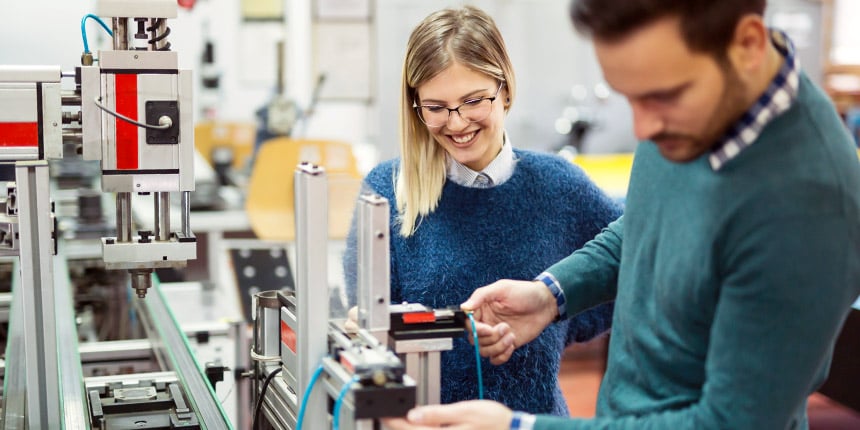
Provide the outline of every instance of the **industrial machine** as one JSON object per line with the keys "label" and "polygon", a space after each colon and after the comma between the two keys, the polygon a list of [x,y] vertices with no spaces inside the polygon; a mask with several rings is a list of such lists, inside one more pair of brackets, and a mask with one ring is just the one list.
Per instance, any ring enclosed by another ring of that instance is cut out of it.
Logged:
{"label": "industrial machine", "polygon": [[[192,73],[178,68],[177,54],[170,50],[168,20],[177,17],[177,3],[172,0],[98,0],[95,13],[82,18],[82,26],[92,19],[111,35],[113,50],[90,52],[84,28],[82,65],[70,73],[53,66],[0,66],[0,165],[15,172],[0,193],[0,266],[10,264],[12,294],[0,299],[0,323],[7,322],[1,417],[3,429],[118,428],[229,429],[233,425],[213,387],[226,371],[242,372],[242,358],[250,358],[251,399],[238,387],[234,398],[241,408],[253,404],[252,423],[287,429],[316,428],[373,429],[379,417],[404,415],[413,405],[439,401],[439,352],[452,348],[452,337],[463,334],[464,313],[453,309],[432,310],[417,304],[389,305],[388,202],[379,196],[362,196],[359,208],[360,242],[360,330],[350,333],[339,320],[330,320],[328,288],[319,288],[319,274],[327,272],[327,187],[324,169],[310,164],[300,164],[296,176],[296,282],[293,290],[265,291],[256,296],[253,346],[234,361],[237,369],[199,363],[191,343],[178,323],[153,272],[158,269],[181,268],[197,256],[197,241],[190,227],[190,192],[194,190],[193,161]],[[96,163],[94,188],[77,196],[82,217],[75,227],[81,234],[71,239],[59,224],[57,172],[70,162]],[[108,320],[76,315],[74,292],[92,268],[122,275],[97,281],[117,285],[122,303]],[[81,336],[80,330],[97,325],[127,326],[122,318],[133,318],[146,339],[100,343],[97,335]],[[143,195],[152,201],[153,224],[135,227],[132,199]],[[115,227],[107,228],[100,221],[102,196],[115,197]],[[181,226],[171,227],[171,194],[179,194]],[[244,345],[240,328],[232,327],[237,345]],[[206,342],[209,332],[197,339],[197,347]],[[236,421],[243,429],[249,424],[245,418]]]}
{"label": "industrial machine", "polygon": [[[177,2],[170,0],[98,0],[95,13],[82,18],[83,53],[80,66],[70,73],[53,66],[0,66],[0,166],[14,170],[14,180],[7,182],[0,194],[0,255],[14,264],[4,372],[2,427],[6,429],[113,428],[231,428],[219,403],[159,291],[149,293],[154,269],[182,267],[196,256],[196,241],[189,224],[189,195],[193,188],[193,119],[191,71],[179,70],[177,53],[170,51],[168,19],[177,17]],[[76,316],[73,311],[69,273],[75,252],[58,233],[48,164],[68,157],[99,162],[99,192],[116,196],[116,235],[99,238],[98,251],[103,269],[126,271],[137,301],[133,314],[143,322],[155,367],[150,372],[85,377],[81,366],[94,352],[79,352]],[[155,224],[135,230],[132,218],[132,197],[141,194],[152,194]],[[97,21],[112,37],[112,50],[90,53],[84,25],[90,19]],[[170,193],[181,195],[181,227],[170,229]]]}
{"label": "industrial machine", "polygon": [[360,196],[357,208],[359,331],[347,330],[342,320],[329,320],[327,287],[320,287],[320,273],[327,273],[327,192],[325,171],[318,166],[303,162],[295,173],[297,252],[297,280],[295,290],[264,291],[255,296],[254,344],[251,353],[254,364],[255,423],[265,422],[269,428],[297,430],[302,428],[365,429],[378,428],[378,418],[402,416],[415,404],[439,403],[439,353],[452,348],[452,337],[463,335],[465,317],[462,311],[451,309],[433,310],[418,304],[390,305],[388,228],[389,207],[386,199],[370,194]]}

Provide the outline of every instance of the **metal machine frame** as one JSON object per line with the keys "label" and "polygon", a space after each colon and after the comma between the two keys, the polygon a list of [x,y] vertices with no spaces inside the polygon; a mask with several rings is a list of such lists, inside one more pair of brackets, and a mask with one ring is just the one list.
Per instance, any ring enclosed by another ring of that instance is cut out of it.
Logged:
{"label": "metal machine frame", "polygon": [[[84,160],[100,160],[101,191],[116,194],[117,237],[101,238],[102,259],[106,268],[130,271],[132,287],[140,298],[138,315],[144,319],[155,357],[166,376],[177,381],[167,394],[175,404],[171,413],[185,424],[195,420],[208,430],[231,427],[158,289],[147,297],[154,268],[184,267],[188,260],[196,258],[196,240],[189,226],[189,196],[193,188],[193,116],[191,71],[179,70],[177,53],[169,50],[167,19],[177,18],[177,2],[169,0],[98,0],[95,16],[110,18],[113,50],[99,52],[97,67],[88,51],[82,57],[82,66],[73,73],[63,73],[55,66],[0,66],[0,162],[15,165],[15,179],[0,196],[0,256],[18,256],[13,281],[3,396],[2,427],[6,429],[27,428],[87,428],[111,422],[94,403],[97,397],[117,388],[126,401],[146,401],[128,396],[149,389],[118,389],[130,379],[148,377],[125,375],[99,388],[96,379],[83,378],[66,259],[55,227],[48,160],[62,160],[66,146],[74,146]],[[131,208],[132,193],[154,193],[155,222],[153,228],[134,232]],[[178,230],[170,230],[170,193],[181,193],[182,224]],[[75,90],[62,90],[61,79],[75,78]]]}
{"label": "metal machine frame", "polygon": [[[301,411],[306,410],[303,422],[318,428],[320,424],[350,430],[377,429],[379,417],[403,415],[416,404],[439,403],[439,352],[452,348],[454,336],[462,335],[465,327],[465,316],[462,311],[451,309],[434,310],[415,304],[390,305],[389,202],[381,196],[368,194],[359,197],[357,209],[359,329],[355,334],[346,332],[340,320],[329,320],[326,278],[327,240],[327,192],[325,171],[318,166],[305,163],[298,166],[295,176],[297,251],[297,279],[295,291],[265,291],[256,295],[254,341],[251,355],[254,361],[255,394],[263,416],[272,428],[296,430]],[[315,374],[325,389],[313,388]],[[305,405],[301,399],[302,393],[309,393]]]}

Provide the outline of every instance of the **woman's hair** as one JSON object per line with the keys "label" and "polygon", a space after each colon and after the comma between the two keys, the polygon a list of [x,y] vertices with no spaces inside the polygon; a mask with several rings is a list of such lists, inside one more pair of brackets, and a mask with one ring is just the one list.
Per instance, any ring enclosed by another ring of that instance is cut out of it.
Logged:
{"label": "woman's hair", "polygon": [[480,9],[472,6],[465,6],[460,8],[439,10],[426,17],[413,31],[408,42],[403,69],[400,124],[401,163],[396,179],[396,196],[401,235],[407,237],[412,235],[420,223],[419,218],[434,212],[438,204],[446,178],[445,150],[436,143],[426,126],[421,121],[412,105],[418,102],[416,88],[434,77],[455,63],[462,65],[505,83],[507,90],[506,111],[510,106],[515,94],[515,80],[512,66],[502,37],[492,18]]}

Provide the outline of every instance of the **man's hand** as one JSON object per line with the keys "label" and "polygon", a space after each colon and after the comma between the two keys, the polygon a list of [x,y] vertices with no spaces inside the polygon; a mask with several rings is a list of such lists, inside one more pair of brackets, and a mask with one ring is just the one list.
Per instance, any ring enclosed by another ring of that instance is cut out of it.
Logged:
{"label": "man's hand", "polygon": [[446,428],[461,430],[495,430],[509,428],[514,413],[502,404],[486,400],[473,400],[444,405],[434,405],[417,407],[409,412],[406,419],[399,418],[383,420],[384,427],[393,430],[425,430]]}
{"label": "man's hand", "polygon": [[476,290],[468,300],[461,305],[462,310],[473,310],[481,355],[490,358],[491,363],[498,365],[507,361],[516,348],[533,340],[559,315],[555,298],[545,284],[539,281],[525,281],[501,280]]}
{"label": "man's hand", "polygon": [[358,324],[358,307],[353,305],[348,311],[347,318],[344,322],[343,326],[345,333],[354,333],[358,332],[360,328]]}

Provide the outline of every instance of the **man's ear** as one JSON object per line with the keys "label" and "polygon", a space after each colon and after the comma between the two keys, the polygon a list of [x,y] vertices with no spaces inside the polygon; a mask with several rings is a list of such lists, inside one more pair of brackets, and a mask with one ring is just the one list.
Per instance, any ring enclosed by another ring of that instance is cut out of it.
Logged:
{"label": "man's ear", "polygon": [[764,63],[767,55],[770,42],[769,32],[760,15],[753,14],[749,14],[742,17],[737,24],[731,41],[728,46],[727,53],[728,60],[738,73],[743,75],[758,70]]}

